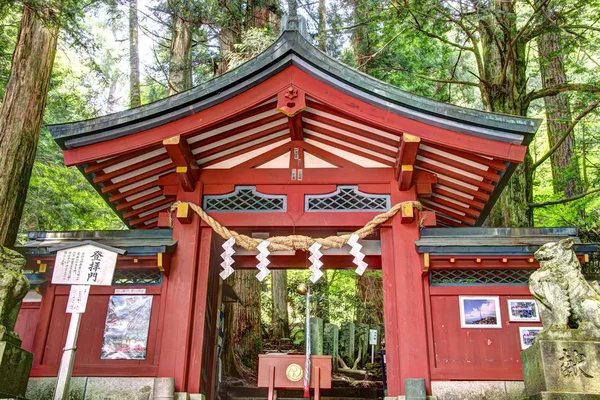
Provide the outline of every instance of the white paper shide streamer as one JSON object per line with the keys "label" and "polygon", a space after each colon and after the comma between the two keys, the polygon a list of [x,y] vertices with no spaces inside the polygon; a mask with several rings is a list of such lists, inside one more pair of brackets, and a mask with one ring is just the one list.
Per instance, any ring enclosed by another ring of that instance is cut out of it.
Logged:
{"label": "white paper shide streamer", "polygon": [[354,256],[353,262],[358,266],[355,271],[358,275],[362,276],[369,265],[363,261],[365,254],[360,251],[363,246],[358,243],[359,236],[355,234],[350,237],[348,243],[351,247],[350,254]]}
{"label": "white paper shide streamer", "polygon": [[310,279],[313,284],[317,282],[323,275],[323,272],[319,269],[323,266],[323,262],[319,260],[322,256],[322,253],[320,252],[321,244],[314,242],[309,248],[310,255],[309,259],[312,263],[309,269],[312,273]]}
{"label": "white paper shide streamer", "polygon": [[268,257],[270,253],[268,249],[270,242],[264,239],[257,247],[259,253],[256,257],[259,262],[257,266],[259,272],[256,276],[258,280],[262,282],[265,278],[269,275],[270,271],[267,267],[270,263]]}
{"label": "white paper shide streamer", "polygon": [[231,267],[234,262],[232,256],[236,251],[232,248],[235,244],[235,239],[236,238],[232,237],[226,241],[221,247],[225,250],[221,255],[223,262],[220,264],[223,269],[224,270],[220,273],[220,277],[224,280],[236,271]]}

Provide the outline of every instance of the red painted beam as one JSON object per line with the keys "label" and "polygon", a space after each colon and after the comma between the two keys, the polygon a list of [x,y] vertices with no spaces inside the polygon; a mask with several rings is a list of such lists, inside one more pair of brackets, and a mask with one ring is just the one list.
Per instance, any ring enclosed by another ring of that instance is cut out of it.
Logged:
{"label": "red painted beam", "polygon": [[[269,124],[276,121],[280,121],[282,126],[286,123],[286,119],[279,114],[275,114],[263,118],[258,120],[253,121],[236,127],[210,137],[204,138],[191,144],[190,147],[193,150],[198,149],[197,148],[211,144],[241,133]],[[194,135],[196,137],[202,135]],[[234,143],[238,143],[237,141]]]}
{"label": "red painted beam", "polygon": [[417,160],[416,165],[423,169],[428,170],[439,175],[443,175],[466,183],[470,185],[474,186],[492,193],[495,188],[494,185],[475,179],[453,171],[448,170],[436,165],[423,161]]}
{"label": "red painted beam", "polygon": [[[316,121],[357,135],[380,142],[387,145],[397,147],[400,140],[386,137],[360,128],[356,126],[351,125],[320,115],[307,111],[302,114],[307,121]],[[327,106],[312,102],[310,101],[311,107],[335,116],[346,119],[347,117],[333,109],[329,109]],[[353,122],[362,123],[355,119],[348,119],[351,124]],[[390,135],[394,135],[394,133],[389,132]]]}
{"label": "red painted beam", "polygon": [[359,100],[349,95],[336,90],[327,84],[307,74],[296,67],[292,66],[288,67],[293,71],[293,83],[299,87],[305,89],[310,96],[320,102],[345,114],[359,118],[367,125],[371,124],[380,129],[400,134],[407,133],[419,137],[424,141],[442,145],[459,150],[467,150],[471,152],[491,157],[514,162],[522,162],[525,156],[528,147],[461,133],[438,127],[404,117]]}
{"label": "red painted beam", "polygon": [[288,68],[253,88],[240,93],[234,97],[208,109],[173,122],[130,135],[104,142],[64,151],[65,164],[69,166],[90,163],[96,160],[139,150],[149,146],[160,144],[163,140],[175,135],[190,136],[201,130],[222,122],[227,121],[234,116],[252,109],[277,95],[282,89],[288,87],[292,78],[292,69]]}
{"label": "red painted beam", "polygon": [[303,131],[302,112],[292,117],[288,117],[288,124],[290,131],[290,136],[292,140],[303,140]]}
{"label": "red painted beam", "polygon": [[[414,166],[421,141],[420,138],[409,134],[404,134],[401,138],[395,164],[395,176],[399,183],[400,190],[408,190],[413,182],[409,180],[408,182],[401,180],[402,166]],[[409,176],[404,176],[412,179],[412,174]]]}
{"label": "red painted beam", "polygon": [[491,181],[496,182],[500,181],[500,177],[497,173],[491,172],[488,170],[483,170],[473,166],[433,153],[427,151],[421,150],[419,155],[430,160],[436,161],[459,169],[484,178]]}
{"label": "red painted beam", "polygon": [[311,134],[305,133],[305,137],[324,144],[343,150],[380,163],[389,166],[393,166],[392,162],[376,156],[367,153],[361,152],[353,148],[339,144],[317,136]]}
{"label": "red painted beam", "polygon": [[102,193],[111,193],[116,190],[129,185],[140,181],[145,179],[174,169],[174,165],[169,164],[137,175],[114,184],[106,186],[100,189]]}
{"label": "red painted beam", "polygon": [[199,167],[197,163],[186,139],[178,135],[164,140],[163,144],[169,156],[176,167],[176,172],[179,183],[185,191],[192,192],[195,188],[196,181],[198,180],[199,174]]}
{"label": "red painted beam", "polygon": [[[396,152],[376,145],[371,143],[353,138],[352,137],[335,132],[329,129],[314,125],[308,121],[305,121],[304,125],[305,129],[306,129],[349,143],[359,146],[389,157],[396,157]],[[361,152],[360,155],[366,154]]]}

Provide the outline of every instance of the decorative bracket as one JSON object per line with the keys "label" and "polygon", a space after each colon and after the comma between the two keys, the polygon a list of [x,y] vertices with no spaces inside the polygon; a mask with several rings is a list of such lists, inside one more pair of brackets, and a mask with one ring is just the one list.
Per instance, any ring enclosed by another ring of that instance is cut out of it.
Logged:
{"label": "decorative bracket", "polygon": [[177,178],[179,183],[186,192],[192,192],[195,188],[195,184],[199,177],[199,167],[186,140],[179,135],[165,140],[164,139],[163,144],[176,167]]}
{"label": "decorative bracket", "polygon": [[289,117],[293,117],[302,111],[306,108],[305,92],[301,89],[296,88],[291,85],[288,88],[278,93],[278,97],[277,110]]}
{"label": "decorative bracket", "polygon": [[398,155],[395,166],[395,176],[398,181],[400,191],[409,190],[413,182],[414,168],[421,138],[405,133],[402,136],[399,148]]}

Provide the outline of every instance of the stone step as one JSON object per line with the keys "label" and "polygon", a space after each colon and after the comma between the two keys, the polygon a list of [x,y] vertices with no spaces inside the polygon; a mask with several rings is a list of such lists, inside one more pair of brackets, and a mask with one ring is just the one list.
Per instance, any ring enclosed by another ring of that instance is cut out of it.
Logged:
{"label": "stone step", "polygon": [[[342,387],[341,388],[321,389],[321,398],[324,400],[345,400],[368,399],[376,399],[383,398],[383,391],[376,388],[364,388]],[[228,388],[220,391],[221,399],[232,400],[262,400],[267,398],[267,389],[263,388],[258,388],[241,387],[237,388]],[[298,400],[303,398],[303,391],[299,390],[286,390],[280,389],[278,392],[278,400]]]}
{"label": "stone step", "polygon": [[[378,399],[378,392],[382,392],[382,390],[375,388],[340,387],[339,387],[335,387],[331,389],[321,389],[321,398],[334,398],[363,399]],[[231,398],[255,398],[266,397],[267,393],[267,388],[245,387],[229,387],[221,389],[220,394]],[[303,390],[290,390],[278,389],[278,398],[294,398],[296,399],[303,398]]]}

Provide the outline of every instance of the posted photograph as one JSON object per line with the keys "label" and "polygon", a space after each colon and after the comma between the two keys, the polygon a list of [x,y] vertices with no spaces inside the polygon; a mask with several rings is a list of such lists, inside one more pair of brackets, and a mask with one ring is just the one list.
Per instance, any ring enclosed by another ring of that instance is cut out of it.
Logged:
{"label": "posted photograph", "polygon": [[533,342],[536,335],[544,328],[540,327],[520,327],[519,330],[521,349],[524,350],[533,345]]}
{"label": "posted photograph", "polygon": [[536,303],[534,299],[508,299],[509,320],[513,322],[539,322],[540,320],[539,312]]}
{"label": "posted photograph", "polygon": [[502,328],[501,322],[499,297],[497,296],[459,296],[460,309],[461,325],[462,328]]}

